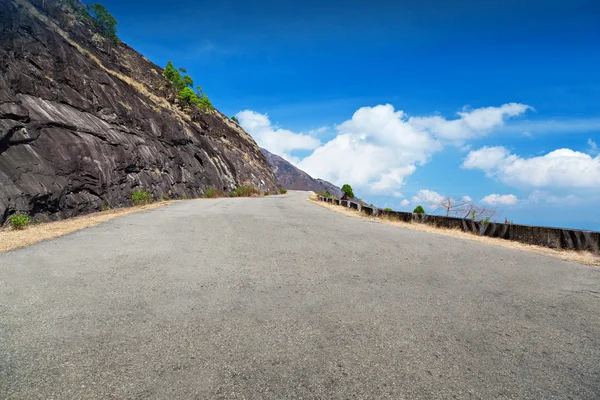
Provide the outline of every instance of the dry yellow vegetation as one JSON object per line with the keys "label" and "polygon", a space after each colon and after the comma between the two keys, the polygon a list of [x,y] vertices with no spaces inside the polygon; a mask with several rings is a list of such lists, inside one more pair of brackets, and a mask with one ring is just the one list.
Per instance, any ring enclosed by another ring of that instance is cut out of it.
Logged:
{"label": "dry yellow vegetation", "polygon": [[388,224],[404,228],[459,238],[502,247],[512,249],[530,252],[567,261],[591,266],[600,267],[600,256],[590,252],[559,249],[555,249],[539,246],[526,244],[514,241],[471,234],[458,229],[440,228],[431,225],[416,223],[409,223],[384,217],[372,217],[350,208],[319,201],[316,195],[313,195],[308,199],[320,206],[349,216],[356,217]]}
{"label": "dry yellow vegetation", "polygon": [[9,228],[0,230],[0,253],[37,243],[43,241],[61,236],[114,219],[121,216],[141,211],[153,209],[171,203],[170,201],[163,201],[140,206],[116,209],[94,213],[60,221],[30,225],[22,230],[16,230]]}

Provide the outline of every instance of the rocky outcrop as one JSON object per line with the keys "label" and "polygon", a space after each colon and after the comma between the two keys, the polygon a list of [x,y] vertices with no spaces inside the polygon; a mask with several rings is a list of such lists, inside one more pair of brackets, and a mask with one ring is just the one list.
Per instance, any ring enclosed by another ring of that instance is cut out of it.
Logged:
{"label": "rocky outcrop", "polygon": [[329,182],[321,179],[317,179],[313,178],[305,172],[297,168],[290,163],[279,156],[271,153],[265,149],[261,149],[267,158],[269,164],[273,170],[279,183],[284,189],[293,190],[299,190],[321,192],[327,190],[333,195],[337,196],[341,194],[341,189]]}
{"label": "rocky outcrop", "polygon": [[163,98],[157,88],[162,79],[162,70],[125,44],[112,45],[71,14],[51,1],[0,0],[0,153],[0,224],[14,212],[26,212],[34,216],[57,218],[98,210],[105,206],[114,207],[129,204],[132,191],[138,188],[149,191],[157,198],[200,197],[208,187],[228,191],[242,185],[251,185],[266,191],[276,191],[277,182],[264,156],[254,141],[243,129],[216,110],[193,119]]}

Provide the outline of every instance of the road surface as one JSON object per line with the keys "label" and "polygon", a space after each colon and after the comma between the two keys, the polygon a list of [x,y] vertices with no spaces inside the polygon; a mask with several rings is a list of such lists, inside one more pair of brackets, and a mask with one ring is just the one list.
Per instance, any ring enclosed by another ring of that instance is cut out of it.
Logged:
{"label": "road surface", "polygon": [[303,399],[600,399],[600,270],[527,253],[382,224],[339,214],[310,203],[305,192],[292,192],[288,195],[256,199],[223,199],[188,201],[131,215],[51,241],[0,255],[0,399]]}

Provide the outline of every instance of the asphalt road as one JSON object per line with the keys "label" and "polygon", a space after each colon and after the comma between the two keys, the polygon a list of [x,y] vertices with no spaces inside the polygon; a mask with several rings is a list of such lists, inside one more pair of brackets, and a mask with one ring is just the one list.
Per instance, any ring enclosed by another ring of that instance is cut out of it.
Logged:
{"label": "asphalt road", "polygon": [[261,199],[222,199],[190,201],[127,216],[64,237],[0,255],[0,399],[284,399],[596,399],[600,398],[600,270],[518,251],[386,225],[341,215],[306,201],[307,193],[297,192]]}

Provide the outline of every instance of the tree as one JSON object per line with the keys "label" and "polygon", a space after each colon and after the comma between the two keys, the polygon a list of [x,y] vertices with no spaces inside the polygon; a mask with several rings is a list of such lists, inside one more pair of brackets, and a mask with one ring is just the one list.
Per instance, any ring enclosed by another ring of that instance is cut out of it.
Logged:
{"label": "tree", "polygon": [[425,210],[424,209],[421,205],[418,205],[413,211],[413,213],[418,214],[426,214]]}
{"label": "tree", "polygon": [[190,106],[196,106],[198,105],[200,100],[199,99],[195,92],[190,88],[189,87],[185,87],[179,94],[179,99],[182,103],[182,104]]}
{"label": "tree", "polygon": [[[183,83],[190,88],[192,88],[194,85],[193,79],[188,75],[187,74],[183,76]],[[181,71],[181,68],[180,69]]]}
{"label": "tree", "polygon": [[231,119],[233,121],[238,124],[239,124],[239,121],[236,116],[232,116]]}
{"label": "tree", "polygon": [[484,221],[488,221],[497,216],[498,212],[497,208],[490,208],[473,203],[469,198],[454,199],[454,198],[447,197],[440,201],[438,206],[438,210],[444,210],[446,216],[455,216],[461,218],[470,218],[474,220]]}
{"label": "tree", "polygon": [[348,197],[350,198],[354,198],[354,196],[352,188],[349,184],[344,184],[341,189],[344,194]]}
{"label": "tree", "polygon": [[173,61],[168,61],[163,72],[163,75],[167,81],[172,82],[174,81],[176,70],[172,62]]}
{"label": "tree", "polygon": [[117,22],[113,15],[111,15],[108,11],[101,3],[96,3],[88,6],[88,10],[93,19],[95,25],[102,35],[109,39],[115,43],[118,43],[119,40],[117,34]]}

